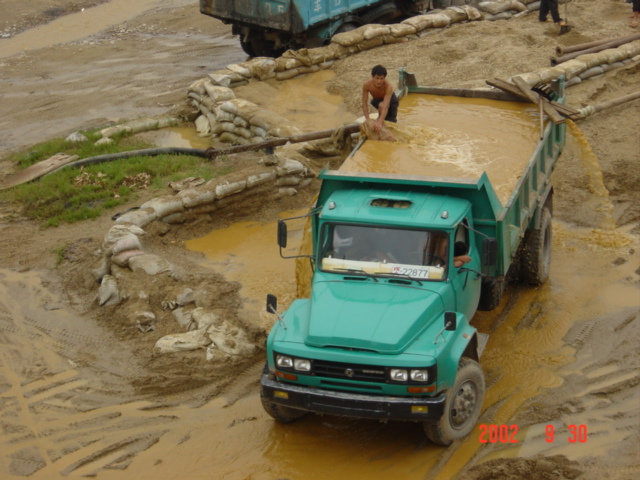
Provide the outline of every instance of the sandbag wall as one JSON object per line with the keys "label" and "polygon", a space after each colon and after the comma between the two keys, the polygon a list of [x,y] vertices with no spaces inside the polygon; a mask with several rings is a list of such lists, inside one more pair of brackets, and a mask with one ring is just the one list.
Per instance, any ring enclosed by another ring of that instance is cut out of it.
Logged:
{"label": "sandbag wall", "polygon": [[[100,286],[97,297],[98,304],[105,307],[126,304],[130,322],[144,333],[154,330],[158,305],[150,305],[148,292],[138,292],[134,299],[122,292],[135,292],[140,289],[133,274],[145,274],[151,276],[165,275],[174,276],[175,266],[168,260],[145,250],[141,239],[146,233],[143,227],[157,220],[172,224],[180,224],[208,215],[231,204],[238,205],[252,197],[264,202],[296,194],[299,189],[309,186],[315,174],[304,164],[305,158],[292,151],[286,154],[269,155],[247,170],[243,177],[235,180],[215,179],[208,182],[193,178],[170,184],[177,193],[152,199],[141,206],[118,217],[103,239],[100,264],[91,273]],[[166,298],[161,302],[163,310],[171,309],[177,333],[164,336],[157,341],[153,351],[156,355],[180,351],[206,349],[206,361],[219,361],[231,357],[252,355],[255,348],[243,326],[230,323],[228,319],[220,318],[185,285],[184,294],[174,298]],[[155,297],[162,293],[154,290]]]}
{"label": "sandbag wall", "polygon": [[575,58],[551,67],[540,69],[536,71],[513,76],[520,76],[532,87],[541,83],[547,83],[558,78],[563,75],[567,81],[566,86],[574,85],[584,80],[595,76],[600,75],[609,70],[622,67],[627,64],[640,60],[640,39],[617,47],[605,50],[595,53],[581,55]]}

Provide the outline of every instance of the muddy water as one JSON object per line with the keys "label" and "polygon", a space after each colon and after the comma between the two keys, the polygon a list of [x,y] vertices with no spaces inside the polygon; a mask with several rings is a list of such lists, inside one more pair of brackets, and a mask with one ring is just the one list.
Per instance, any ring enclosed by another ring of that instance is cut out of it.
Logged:
{"label": "muddy water", "polygon": [[[280,308],[286,308],[295,298],[295,260],[282,260],[276,240],[277,223],[239,222],[227,228],[214,231],[203,237],[185,242],[186,247],[191,250],[205,253],[215,270],[224,274],[228,280],[242,282],[241,294],[252,310],[258,310],[263,328],[270,328],[274,317],[264,312],[266,294],[271,293],[278,296]],[[287,222],[289,238],[288,248],[282,251],[282,256],[295,256],[301,239],[304,218]],[[280,213],[281,218],[297,217],[306,214],[304,210]]]}
{"label": "muddy water", "polygon": [[23,32],[9,39],[3,39],[0,43],[0,58],[14,55],[23,52],[49,46],[55,44],[72,42],[97,33],[112,25],[116,25],[132,18],[148,9],[151,4],[158,3],[158,0],[111,0],[111,1],[83,11],[58,18],[47,24]]}
{"label": "muddy water", "polygon": [[537,110],[524,103],[416,94],[410,94],[401,99],[397,124],[387,125],[399,142],[367,141],[357,153],[346,161],[341,169],[349,171],[363,171],[447,177],[462,177],[476,179],[485,171],[501,201],[505,204],[514,188],[524,167],[531,157],[536,146],[540,133]]}

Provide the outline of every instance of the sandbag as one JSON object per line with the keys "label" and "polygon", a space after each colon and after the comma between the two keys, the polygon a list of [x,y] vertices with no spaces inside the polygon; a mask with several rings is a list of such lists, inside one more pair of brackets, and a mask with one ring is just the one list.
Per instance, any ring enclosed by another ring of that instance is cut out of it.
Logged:
{"label": "sandbag", "polygon": [[178,196],[164,196],[162,197],[157,197],[145,203],[140,207],[144,209],[152,208],[156,213],[157,219],[173,213],[181,212],[184,208],[182,201]]}
{"label": "sandbag", "polygon": [[135,249],[137,250],[128,250],[124,251],[112,256],[111,259],[112,262],[119,266],[124,267],[128,266],[128,260],[136,256],[143,255],[146,253],[144,251]]}
{"label": "sandbag", "polygon": [[352,46],[361,43],[364,39],[365,26],[361,26],[353,30],[337,34],[332,37],[331,42],[336,43],[343,46]]}
{"label": "sandbag", "polygon": [[201,188],[191,188],[181,191],[177,195],[182,201],[185,208],[189,208],[213,202],[215,199],[215,190],[207,187],[203,187]]}
{"label": "sandbag", "polygon": [[390,35],[397,37],[403,37],[408,35],[412,35],[416,33],[416,28],[409,24],[401,23],[393,24],[389,26]]}
{"label": "sandbag", "polygon": [[236,98],[235,94],[232,89],[225,86],[216,85],[210,80],[204,83],[204,87],[207,94],[214,102],[221,102],[229,100]]}
{"label": "sandbag", "polygon": [[212,340],[208,337],[204,331],[200,330],[189,331],[189,332],[167,335],[159,339],[154,346],[153,352],[155,355],[200,349],[206,347],[212,343]]}
{"label": "sandbag", "polygon": [[245,179],[241,181],[231,182],[227,182],[216,185],[215,189],[216,197],[220,199],[233,194],[238,193],[245,189],[247,183]]}
{"label": "sandbag", "polygon": [[136,256],[129,259],[129,268],[134,272],[143,272],[151,276],[163,273],[170,273],[173,269],[172,265],[165,259],[154,254],[144,254],[146,255]]}
{"label": "sandbag", "polygon": [[256,57],[242,64],[246,68],[247,68],[253,78],[254,77],[263,80],[273,77],[277,65],[276,61],[272,58],[268,57]]}
{"label": "sandbag", "polygon": [[116,279],[111,275],[105,275],[102,279],[101,284],[99,288],[98,295],[98,302],[100,306],[109,306],[118,304],[120,301],[120,296]]}

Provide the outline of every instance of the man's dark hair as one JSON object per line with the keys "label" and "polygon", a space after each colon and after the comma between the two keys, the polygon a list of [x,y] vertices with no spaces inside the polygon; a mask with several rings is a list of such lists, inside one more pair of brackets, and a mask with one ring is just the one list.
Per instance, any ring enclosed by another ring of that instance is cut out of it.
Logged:
{"label": "man's dark hair", "polygon": [[384,77],[388,76],[387,75],[387,71],[386,68],[381,65],[377,65],[372,68],[371,73],[371,77],[380,75]]}

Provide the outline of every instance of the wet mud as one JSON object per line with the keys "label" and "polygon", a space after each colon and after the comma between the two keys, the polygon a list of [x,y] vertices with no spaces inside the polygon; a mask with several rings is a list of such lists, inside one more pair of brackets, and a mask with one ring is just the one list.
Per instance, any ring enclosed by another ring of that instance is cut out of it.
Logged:
{"label": "wet mud", "polygon": [[[577,128],[570,125],[568,142],[555,174],[554,237],[550,282],[539,288],[510,288],[497,311],[476,314],[472,324],[491,337],[481,360],[488,386],[482,415],[474,432],[448,449],[427,443],[419,424],[391,422],[385,423],[311,415],[291,425],[278,425],[262,411],[258,390],[262,358],[238,369],[213,366],[210,376],[233,376],[221,390],[203,387],[207,375],[193,376],[193,388],[170,390],[170,375],[194,363],[196,357],[176,360],[170,373],[151,368],[140,338],[131,335],[127,326],[110,324],[111,315],[96,316],[89,293],[96,290],[81,274],[94,267],[91,242],[59,268],[51,264],[51,252],[67,241],[70,253],[92,229],[98,239],[108,228],[108,220],[44,234],[34,225],[0,224],[3,259],[0,280],[0,477],[45,480],[57,478],[144,479],[395,479],[636,478],[640,473],[638,462],[638,317],[640,269],[636,198],[637,182],[629,160],[640,147],[630,144],[597,116]],[[7,114],[0,121],[2,144],[7,149],[34,142],[83,123],[166,111],[167,105],[181,102],[186,86],[204,72],[245,57],[227,30],[203,33],[211,24],[193,16],[179,23],[182,10],[163,16],[156,12],[107,33],[49,50],[34,49],[23,55],[1,58],[0,91]],[[275,319],[264,311],[264,293],[277,293],[283,310],[295,296],[295,260],[280,259],[275,238],[275,217],[299,214],[310,202],[302,198],[290,211],[260,218],[245,211],[212,225],[185,227],[181,233],[150,229],[175,262],[192,263],[237,285],[242,317],[266,332]],[[276,102],[307,129],[324,129],[356,118],[360,77],[366,79],[370,66],[384,59],[393,69],[405,53],[386,54],[387,47],[336,66],[334,76],[302,76],[292,88],[267,82],[241,93],[250,100],[268,103],[268,99],[294,97],[293,103]],[[481,425],[516,427],[515,442],[486,441]],[[160,134],[156,142],[200,144],[195,133],[178,129]],[[446,55],[437,49],[415,50],[407,64],[418,65],[423,56],[435,65]],[[594,80],[594,87],[580,86],[577,95],[591,103],[605,94],[604,84]],[[487,66],[498,60],[479,50],[467,66],[484,61],[478,78],[488,77]],[[634,83],[633,71],[607,78],[607,88]],[[629,124],[635,115],[625,110],[615,116],[620,127]],[[489,27],[468,25],[478,39],[489,37]],[[541,39],[519,31],[518,40],[536,45]],[[462,29],[448,29],[448,40],[455,41]],[[460,37],[461,52],[476,48]],[[604,131],[617,141],[601,144]],[[493,25],[507,36],[513,27]],[[331,90],[316,101],[313,92]],[[63,58],[69,59],[64,70],[57,67]],[[189,385],[183,370],[182,387]]]}

